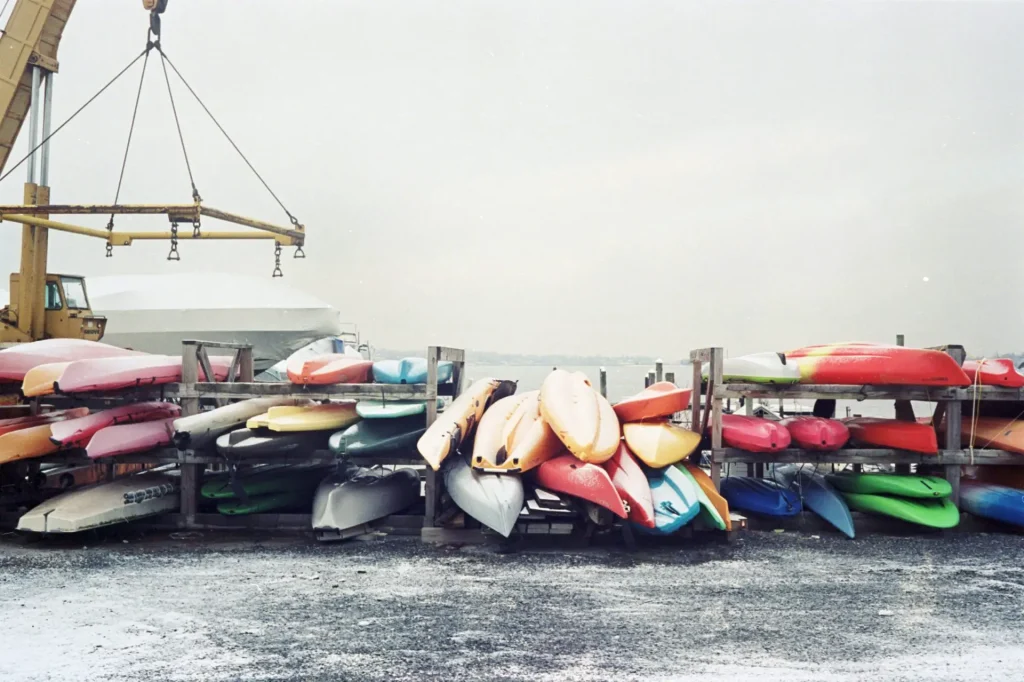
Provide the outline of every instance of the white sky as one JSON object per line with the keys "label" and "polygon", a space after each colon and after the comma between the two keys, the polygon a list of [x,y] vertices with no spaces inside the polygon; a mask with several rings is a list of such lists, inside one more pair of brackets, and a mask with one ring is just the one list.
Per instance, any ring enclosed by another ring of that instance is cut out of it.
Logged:
{"label": "white sky", "polygon": [[[723,345],[735,353],[841,340],[891,341],[899,331],[915,346],[959,341],[975,354],[1024,348],[1021,257],[1024,252],[1024,4],[975,2],[479,1],[173,0],[164,19],[164,48],[308,231],[305,261],[284,260],[285,282],[332,302],[378,346],[398,348],[438,343],[498,352],[683,355],[693,346]],[[141,50],[148,19],[139,2],[78,2],[60,47],[55,122],[61,121]],[[54,202],[111,202],[139,71],[135,69],[54,139],[51,178]],[[166,262],[167,244],[138,244],[105,260],[103,243],[71,235],[51,234],[50,271],[92,274],[217,270],[269,276],[274,263],[269,243],[182,244],[182,263]],[[188,202],[190,193],[158,62],[151,59],[122,202]],[[199,189],[210,206],[280,222],[286,219],[181,86],[174,88]],[[0,273],[16,270],[19,229],[0,225]],[[0,200],[20,202],[22,169],[0,184]],[[122,218],[119,227],[166,227],[167,222]],[[26,151],[27,125],[15,152]]]}

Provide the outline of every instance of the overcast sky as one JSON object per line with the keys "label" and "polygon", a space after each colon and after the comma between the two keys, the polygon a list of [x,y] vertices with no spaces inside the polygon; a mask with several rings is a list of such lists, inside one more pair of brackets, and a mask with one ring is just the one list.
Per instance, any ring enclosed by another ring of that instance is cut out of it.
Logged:
{"label": "overcast sky", "polygon": [[[901,331],[914,346],[961,342],[974,354],[1024,348],[1024,40],[1024,4],[971,2],[479,1],[173,0],[163,22],[166,51],[308,232],[306,261],[284,260],[285,284],[319,295],[359,325],[376,346],[398,348],[440,343],[485,351],[681,355],[699,345],[725,345],[732,354],[843,340],[890,341]],[[61,121],[143,48],[147,18],[139,2],[78,2],[60,46],[54,120]],[[112,201],[139,71],[137,67],[54,139],[51,174],[54,202]],[[105,260],[101,241],[52,233],[49,270],[89,275],[187,270],[217,270],[269,276],[274,262],[270,243],[184,243],[181,263],[166,262],[167,244],[137,244]],[[188,202],[190,191],[158,62],[151,59],[122,202]],[[199,190],[210,206],[280,222],[287,219],[177,83],[176,96]],[[0,273],[16,269],[19,228],[0,225]],[[0,185],[0,199],[19,202],[25,175],[20,169]],[[124,218],[117,226],[167,228],[166,221]],[[14,158],[25,152],[26,125]]]}

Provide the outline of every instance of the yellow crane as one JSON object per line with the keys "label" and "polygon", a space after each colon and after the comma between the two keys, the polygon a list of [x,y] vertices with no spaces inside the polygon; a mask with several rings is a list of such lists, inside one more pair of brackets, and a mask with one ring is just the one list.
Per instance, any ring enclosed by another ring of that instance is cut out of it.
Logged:
{"label": "yellow crane", "polygon": [[[227,134],[164,53],[160,44],[160,19],[168,0],[143,0],[143,7],[150,12],[150,29],[145,50],[56,130],[51,130],[51,108],[59,42],[77,0],[16,0],[0,42],[0,174],[4,171],[22,124],[29,118],[29,154],[17,164],[27,162],[28,179],[24,186],[23,205],[0,205],[0,220],[22,225],[20,270],[10,276],[10,304],[0,311],[0,345],[50,338],[102,339],[106,319],[92,314],[83,277],[47,273],[48,232],[55,230],[104,239],[109,257],[114,247],[131,245],[134,240],[169,239],[171,246],[170,260],[177,260],[178,239],[263,239],[275,241],[275,276],[280,276],[281,246],[297,246],[295,257],[303,257],[304,226],[272,195],[291,220],[289,226],[280,226],[205,206],[192,180],[192,203],[155,205],[120,204],[96,205],[58,205],[50,203],[49,170],[49,139],[141,58],[144,72],[151,51],[160,54],[166,80],[168,63],[227,138]],[[125,215],[166,215],[172,225],[169,231],[115,231],[114,216]],[[111,216],[105,230],[52,220],[53,215],[103,214]],[[215,232],[202,228],[203,216],[252,229]],[[192,174],[179,122],[178,131],[191,181]],[[173,93],[167,80],[168,92],[174,109]],[[10,174],[17,165],[0,177],[0,181]],[[180,234],[177,226],[187,226]]]}

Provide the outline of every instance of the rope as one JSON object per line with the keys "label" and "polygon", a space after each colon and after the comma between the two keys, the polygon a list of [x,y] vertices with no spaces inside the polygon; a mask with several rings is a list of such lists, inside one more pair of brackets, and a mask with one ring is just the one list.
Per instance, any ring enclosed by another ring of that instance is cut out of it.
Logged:
{"label": "rope", "polygon": [[195,184],[180,123],[166,66],[168,60],[158,45],[157,48],[161,54],[161,62],[173,113],[190,181],[192,190],[192,195],[194,199],[198,199],[198,191]]}
{"label": "rope", "polygon": [[55,135],[105,91],[126,72],[140,59],[148,52],[148,46],[147,49],[142,51],[138,55],[70,116],[23,157],[12,167],[0,177],[0,183],[18,168]]}
{"label": "rope", "polygon": [[246,164],[281,208],[287,215],[293,225],[298,225],[299,221],[287,208],[262,177],[217,120],[209,109],[193,89],[173,63],[159,47],[162,58],[170,66],[185,86]]}
{"label": "rope", "polygon": [[[118,205],[120,190],[121,190],[129,152],[138,110],[147,67],[150,50],[147,47],[134,106],[127,140],[118,182],[114,200],[114,205]],[[114,213],[111,213],[108,225],[108,231],[113,229]]]}

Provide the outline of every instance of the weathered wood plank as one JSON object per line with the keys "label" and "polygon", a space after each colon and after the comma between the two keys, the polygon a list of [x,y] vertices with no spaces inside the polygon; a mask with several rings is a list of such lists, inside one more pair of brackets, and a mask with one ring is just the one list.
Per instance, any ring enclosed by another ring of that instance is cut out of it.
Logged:
{"label": "weathered wood plank", "polygon": [[690,361],[695,364],[709,362],[711,354],[711,348],[705,348],[701,349],[691,350],[690,355]]}
{"label": "weathered wood plank", "polygon": [[599,392],[603,397],[607,398],[607,371],[605,367],[599,367]]}
{"label": "weathered wood plank", "polygon": [[[316,400],[374,398],[417,400],[428,400],[428,389],[426,384],[344,384],[317,386],[304,386],[283,382],[236,382],[232,383],[214,382],[197,382],[193,390],[189,390],[184,384],[176,387],[173,394],[183,398],[242,398],[284,396],[300,398],[304,397]],[[435,396],[450,396],[455,391],[451,383],[438,385]]]}
{"label": "weathered wood plank", "polygon": [[[180,512],[184,520],[184,527],[192,527],[194,523],[197,512],[200,488],[203,468],[203,464],[182,464],[181,469],[180,494],[181,498]],[[203,346],[185,341],[182,346],[182,388],[191,389],[199,379],[199,355]],[[199,414],[199,398],[188,396],[181,401],[181,416],[188,416]]]}
{"label": "weathered wood plank", "polygon": [[182,342],[183,346],[202,346],[215,348],[241,350],[242,349],[251,349],[251,344],[241,343],[221,342],[198,340],[183,340]]}
{"label": "weathered wood plank", "polygon": [[724,398],[748,397],[770,399],[815,399],[819,398],[856,400],[879,399],[929,401],[955,400],[960,398],[960,389],[943,387],[822,385],[771,385],[740,383],[719,384],[716,390],[717,397]]}

